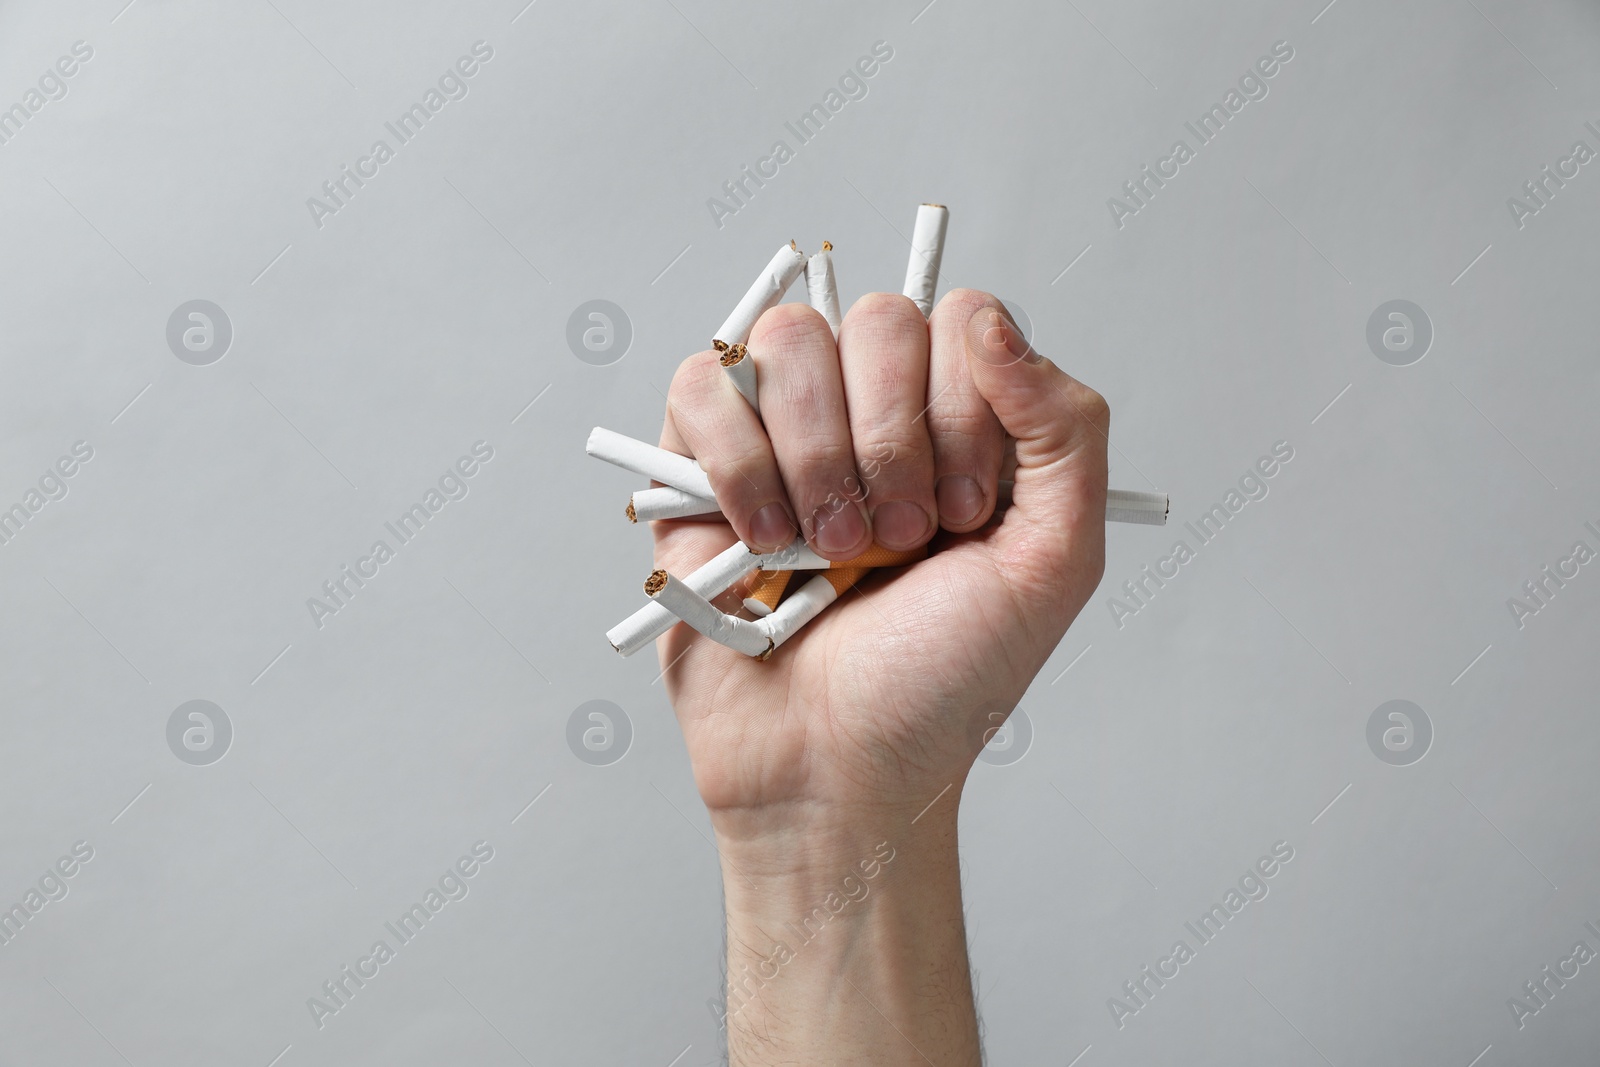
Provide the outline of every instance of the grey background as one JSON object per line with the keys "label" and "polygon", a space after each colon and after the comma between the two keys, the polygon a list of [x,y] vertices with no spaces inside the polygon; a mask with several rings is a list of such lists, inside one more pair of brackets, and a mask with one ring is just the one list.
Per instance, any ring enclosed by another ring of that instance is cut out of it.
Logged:
{"label": "grey background", "polygon": [[[1520,630],[1505,602],[1600,520],[1593,317],[1600,173],[1590,164],[1519,230],[1505,203],[1600,119],[1600,15],[1591,4],[1467,0],[1145,3],[568,3],[58,2],[0,7],[0,103],[9,107],[78,39],[95,55],[0,151],[6,238],[0,242],[0,497],[8,508],[78,439],[95,455],[0,553],[5,773],[0,775],[0,898],[8,908],[78,839],[96,854],[0,954],[0,1061],[7,1064],[716,1063],[720,932],[717,862],[652,655],[619,660],[601,634],[634,607],[649,541],[619,515],[634,479],[583,457],[592,424],[653,439],[673,366],[704,341],[779,241],[833,242],[845,301],[900,282],[916,202],[952,206],[944,282],[991,289],[1027,308],[1041,349],[1112,400],[1114,485],[1171,492],[1173,528],[1113,527],[1105,581],[1025,700],[1035,738],[1020,762],[976,765],[961,815],[970,936],[993,1063],[1546,1064],[1594,1053],[1600,980],[1592,963],[1519,1031],[1505,1002],[1600,922],[1594,703],[1600,567],[1589,566]],[[1270,489],[1120,630],[1105,602],[1280,439],[1296,450]],[[319,631],[304,604],[479,439],[496,450],[469,488]],[[480,839],[496,850],[469,888],[319,1030],[305,1003]],[[1106,1004],[1279,839],[1297,857],[1122,1030]],[[1105,203],[1281,39],[1296,54],[1230,125],[1120,230]],[[495,57],[320,230],[305,205],[479,39]],[[738,214],[716,227],[705,205],[881,39],[895,56]],[[1392,298],[1424,307],[1436,333],[1427,358],[1404,368],[1380,363],[1364,342],[1368,314]],[[1366,745],[1367,718],[1389,699],[1414,700],[1433,722],[1433,750],[1412,766],[1387,766]],[[567,316],[592,298],[623,306],[635,336],[620,362],[592,367],[567,350]],[[220,362],[192,367],[166,348],[168,314],[194,298],[226,309],[234,341]],[[225,708],[235,733],[223,760],[192,767],[166,747],[167,717],[194,698]],[[579,761],[565,742],[569,714],[602,698],[631,717],[631,751],[606,767]]]}

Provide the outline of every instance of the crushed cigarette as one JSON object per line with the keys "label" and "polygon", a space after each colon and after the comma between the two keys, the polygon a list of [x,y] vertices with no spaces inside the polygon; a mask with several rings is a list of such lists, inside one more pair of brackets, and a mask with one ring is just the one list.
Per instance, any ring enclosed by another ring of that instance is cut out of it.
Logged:
{"label": "crushed cigarette", "polygon": [[692,459],[596,426],[585,444],[587,454],[632,472],[704,498],[715,498],[705,471]]}
{"label": "crushed cigarette", "polygon": [[[874,545],[852,561],[827,561],[798,538],[780,551],[759,555],[738,541],[681,580],[658,568],[644,584],[650,602],[607,632],[607,640],[624,656],[633,655],[683,620],[702,635],[761,661],[875,568],[903,566],[926,557],[926,548],[897,553]],[[804,269],[809,303],[828,322],[837,340],[842,318],[829,241],[809,260],[792,241],[777,252],[712,339],[721,364],[735,388],[760,417],[756,362],[745,345],[760,315],[777,304]],[[663,484],[634,493],[625,512],[633,523],[721,514],[705,471],[694,460],[596,426],[586,446],[589,454]],[[924,204],[918,208],[904,290],[926,318],[931,312],[938,285],[949,212],[942,204]],[[1166,523],[1170,504],[1166,494],[1112,489],[1107,494],[1105,521],[1157,525]],[[752,572],[759,572],[743,599],[745,608],[760,618],[753,621],[723,612],[711,602]],[[1010,505],[1016,466],[1013,442],[1009,441],[997,493],[997,513]],[[797,584],[795,572],[815,572]]]}
{"label": "crushed cigarette", "polygon": [[949,215],[948,209],[942,205],[925,203],[919,206],[913,230],[911,249],[903,292],[905,296],[913,300],[926,319],[930,315],[933,307]]}
{"label": "crushed cigarette", "polygon": [[764,660],[779,646],[833,602],[839,595],[835,588],[825,577],[818,576],[811,579],[783,601],[773,613],[754,624],[763,629],[772,645],[766,654],[759,657]]}
{"label": "crushed cigarette", "polygon": [[713,336],[712,346],[719,352],[725,351],[734,344],[747,342],[755,323],[764,312],[777,304],[805,266],[806,256],[791,242],[780,249],[750,287],[728,318]]}
{"label": "crushed cigarette", "polygon": [[629,521],[634,523],[661,520],[720,515],[720,509],[714,499],[686,492],[674,486],[662,486],[634,492],[626,511]]}
{"label": "crushed cigarette", "polygon": [[727,350],[720,356],[719,362],[726,372],[729,380],[758,416],[760,412],[757,383],[757,373],[754,358],[749,355],[747,347],[743,342],[731,344]]}
{"label": "crushed cigarette", "polygon": [[842,321],[837,284],[831,254],[832,244],[824,240],[821,251],[811,256],[806,265],[806,278],[809,304],[827,321],[837,341]]}
{"label": "crushed cigarette", "polygon": [[[630,521],[640,522],[674,518],[703,518],[722,514],[714,498],[706,498],[671,487],[635,491],[629,506]],[[1166,524],[1169,513],[1169,496],[1163,493],[1110,489],[1107,494],[1105,517],[1106,522],[1162,526]],[[1012,504],[1013,481],[1003,478],[998,485],[996,513],[1004,512]]]}
{"label": "crushed cigarette", "polygon": [[[736,542],[682,580],[703,598],[719,596],[754,569],[822,570],[831,563],[814,552],[799,538],[778,552],[763,555],[751,552],[742,542]],[[622,656],[631,656],[668,631],[678,620],[672,613],[652,601],[607,632],[607,640]]]}
{"label": "crushed cigarette", "polygon": [[743,654],[763,658],[774,648],[774,642],[758,624],[720,611],[705,598],[664,570],[654,570],[645,583],[644,592],[655,602],[702,634]]}
{"label": "crushed cigarette", "polygon": [[1111,489],[1107,492],[1106,515],[1107,521],[1161,526],[1166,524],[1170,508],[1169,497],[1163,493],[1146,492]]}

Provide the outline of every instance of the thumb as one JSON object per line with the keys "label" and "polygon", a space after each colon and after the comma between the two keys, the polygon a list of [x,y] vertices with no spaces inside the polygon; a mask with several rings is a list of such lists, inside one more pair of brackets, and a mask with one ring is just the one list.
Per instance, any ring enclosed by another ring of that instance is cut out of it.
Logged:
{"label": "thumb", "polygon": [[1066,374],[1032,348],[1016,325],[1001,311],[991,306],[977,309],[966,324],[965,339],[969,371],[977,389],[991,407],[1007,434],[1016,440],[1017,468],[1011,506],[1003,521],[997,546],[1007,556],[1025,555],[1028,572],[1042,565],[1065,578],[1070,572],[1087,567],[1090,593],[1103,566],[1109,408],[1103,396]]}

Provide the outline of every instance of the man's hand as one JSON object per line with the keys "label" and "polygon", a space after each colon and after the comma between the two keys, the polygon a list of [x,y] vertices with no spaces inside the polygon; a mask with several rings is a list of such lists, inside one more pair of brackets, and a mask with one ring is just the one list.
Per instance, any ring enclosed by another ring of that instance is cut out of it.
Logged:
{"label": "man's hand", "polygon": [[[897,550],[932,543],[928,560],[868,578],[761,663],[676,626],[658,642],[668,687],[721,848],[729,914],[729,1042],[733,1063],[788,1062],[978,1062],[955,861],[955,814],[962,783],[985,739],[1005,720],[1100,580],[1103,568],[1108,409],[1102,398],[1032,350],[992,295],[957,289],[925,321],[910,300],[890,294],[867,295],[845,317],[837,343],[823,318],[804,305],[782,304],[761,317],[748,344],[758,369],[761,417],[738,395],[711,351],[686,359],[672,383],[661,446],[696,458],[706,470],[727,521],[655,523],[658,565],[684,575],[738,538],[759,551],[780,548],[799,532],[826,559],[846,561],[875,542]],[[1008,436],[1016,441],[1012,505],[993,524]]]}

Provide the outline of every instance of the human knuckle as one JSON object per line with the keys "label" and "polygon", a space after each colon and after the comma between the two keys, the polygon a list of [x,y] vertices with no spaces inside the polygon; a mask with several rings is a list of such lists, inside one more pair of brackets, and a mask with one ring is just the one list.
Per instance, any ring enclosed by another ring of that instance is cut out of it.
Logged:
{"label": "human knuckle", "polygon": [[1075,383],[1069,393],[1069,397],[1082,416],[1096,426],[1103,430],[1109,427],[1111,411],[1109,403],[1104,396],[1097,391],[1080,383]]}
{"label": "human knuckle", "polygon": [[982,307],[999,305],[999,300],[989,292],[967,288],[957,288],[948,292],[935,308],[935,314],[941,318],[952,317],[964,322],[974,313]]}
{"label": "human knuckle", "polygon": [[674,374],[669,390],[669,396],[676,398],[698,395],[704,391],[712,380],[722,374],[717,352],[707,350],[690,356],[680,363]]}
{"label": "human knuckle", "polygon": [[951,448],[974,448],[998,425],[991,411],[976,406],[960,405],[935,413],[930,411],[930,429],[937,446],[942,449]]}
{"label": "human knuckle", "polygon": [[926,335],[926,321],[911,299],[899,294],[879,292],[865,295],[850,310],[850,331],[852,340],[872,344],[902,345],[920,340]]}
{"label": "human knuckle", "polygon": [[819,337],[819,330],[826,331],[831,339],[831,330],[819,314],[807,305],[796,303],[778,305],[763,313],[752,332],[752,344],[764,354],[782,355],[808,345]]}
{"label": "human knuckle", "polygon": [[825,478],[833,476],[842,471],[854,471],[854,455],[851,443],[833,436],[820,434],[806,434],[794,441],[793,447],[799,467],[811,478]]}
{"label": "human knuckle", "polygon": [[727,494],[733,497],[739,497],[768,478],[771,470],[770,460],[762,450],[753,447],[741,448],[734,446],[721,449],[703,461],[708,477],[719,496]]}

